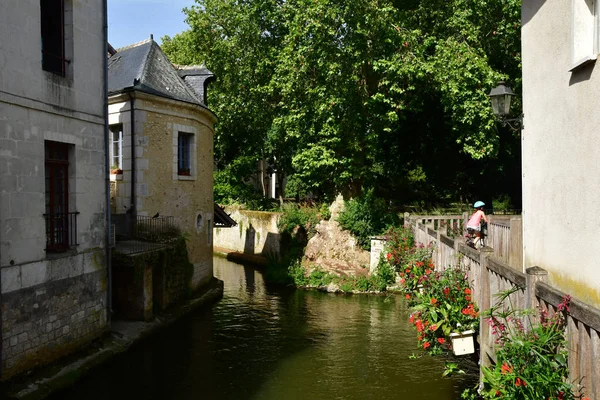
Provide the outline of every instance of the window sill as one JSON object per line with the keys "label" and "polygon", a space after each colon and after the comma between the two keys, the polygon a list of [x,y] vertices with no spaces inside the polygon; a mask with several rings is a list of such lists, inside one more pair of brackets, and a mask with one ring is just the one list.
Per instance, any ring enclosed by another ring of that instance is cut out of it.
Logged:
{"label": "window sill", "polygon": [[122,181],[123,179],[123,174],[110,174],[110,181]]}
{"label": "window sill", "polygon": [[177,175],[177,179],[181,181],[194,181],[197,179],[193,176],[187,175]]}
{"label": "window sill", "polygon": [[596,60],[598,55],[596,54],[594,55],[590,55],[586,56],[583,58],[572,64],[571,69],[570,67],[569,72],[573,72],[589,64],[595,63]]}
{"label": "window sill", "polygon": [[73,245],[66,249],[61,251],[51,250],[46,250],[45,248],[46,255],[45,259],[48,260],[54,260],[69,257],[71,257],[78,254],[78,252],[76,248],[77,245]]}

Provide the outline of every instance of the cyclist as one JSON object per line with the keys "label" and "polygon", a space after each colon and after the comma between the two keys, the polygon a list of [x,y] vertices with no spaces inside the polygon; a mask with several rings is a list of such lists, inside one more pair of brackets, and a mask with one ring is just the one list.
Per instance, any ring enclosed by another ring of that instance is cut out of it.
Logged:
{"label": "cyclist", "polygon": [[481,238],[481,220],[483,219],[487,225],[488,220],[483,210],[485,203],[481,201],[478,201],[474,203],[475,212],[472,215],[467,223],[467,232],[471,235],[475,234],[475,239],[473,242],[473,246],[477,249]]}

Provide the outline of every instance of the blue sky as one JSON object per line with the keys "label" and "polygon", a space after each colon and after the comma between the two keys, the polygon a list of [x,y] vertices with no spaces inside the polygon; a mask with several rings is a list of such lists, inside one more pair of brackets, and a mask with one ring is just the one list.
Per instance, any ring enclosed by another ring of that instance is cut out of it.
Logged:
{"label": "blue sky", "polygon": [[108,0],[108,28],[109,42],[113,47],[118,48],[147,39],[152,33],[156,41],[160,44],[160,38],[165,35],[172,36],[188,28],[184,21],[185,16],[182,12],[183,8],[194,4],[195,0]]}

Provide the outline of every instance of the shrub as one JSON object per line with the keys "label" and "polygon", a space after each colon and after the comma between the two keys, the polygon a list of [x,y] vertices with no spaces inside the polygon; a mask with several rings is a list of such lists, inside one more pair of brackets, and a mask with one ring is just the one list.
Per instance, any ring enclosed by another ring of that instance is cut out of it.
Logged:
{"label": "shrub", "polygon": [[295,285],[299,287],[308,286],[309,281],[305,274],[305,270],[302,266],[299,260],[289,266],[288,271],[290,277]]}
{"label": "shrub", "polygon": [[319,221],[319,215],[317,209],[313,207],[304,207],[289,203],[282,206],[282,214],[279,219],[277,224],[280,233],[293,234],[295,229],[299,227],[303,228],[308,235],[307,240],[316,232],[315,228]]}
{"label": "shrub", "polygon": [[389,211],[384,199],[375,197],[373,190],[369,189],[364,192],[362,196],[345,202],[344,208],[337,219],[343,229],[350,231],[356,237],[358,242],[361,247],[367,250],[370,248],[370,237],[376,235],[383,233],[389,226],[397,225],[399,221],[398,215]]}
{"label": "shrub", "polygon": [[510,197],[506,194],[500,194],[500,195],[493,199],[492,202],[492,206],[494,210],[503,210],[512,209],[513,207],[512,201]]}
{"label": "shrub", "polygon": [[331,213],[329,209],[329,205],[326,203],[322,203],[319,209],[319,214],[320,212],[321,219],[325,220],[329,220],[331,217]]}
{"label": "shrub", "polygon": [[[485,399],[561,399],[570,400],[584,397],[576,394],[573,385],[568,381],[569,375],[565,334],[566,316],[569,310],[570,296],[565,297],[554,315],[550,316],[544,310],[538,314],[533,310],[515,310],[511,304],[505,305],[505,300],[510,301],[510,294],[519,289],[515,288],[500,294],[499,302],[486,313],[497,345],[496,352],[497,362],[492,368],[482,367],[484,388],[479,393]],[[531,319],[537,316],[537,322]],[[525,321],[530,328],[525,328]]]}
{"label": "shrub", "polygon": [[392,285],[395,281],[396,273],[390,265],[382,257],[380,261],[374,274],[369,278],[370,287],[369,289],[377,291],[382,292],[386,290],[388,286]]}

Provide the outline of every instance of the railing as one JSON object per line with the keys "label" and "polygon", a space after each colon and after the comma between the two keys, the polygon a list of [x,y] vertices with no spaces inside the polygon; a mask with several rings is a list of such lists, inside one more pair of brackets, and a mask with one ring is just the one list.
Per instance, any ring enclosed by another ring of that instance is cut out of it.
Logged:
{"label": "railing", "polygon": [[461,236],[466,225],[468,214],[464,213],[460,215],[412,215],[408,213],[404,213],[404,222],[405,226],[418,222],[422,225],[435,230],[439,230],[452,237]]}
{"label": "railing", "polygon": [[46,246],[45,251],[49,253],[55,252],[63,252],[68,250],[72,247],[77,245],[77,216],[80,212],[72,212],[68,213],[49,213],[43,214],[46,225]]}
{"label": "railing", "polygon": [[138,215],[135,218],[129,214],[118,214],[113,216],[115,231],[116,242],[115,251],[124,254],[133,254],[161,249],[170,245],[180,236],[180,231],[176,225],[172,216],[159,216],[151,217]]}
{"label": "railing", "polygon": [[501,260],[508,263],[510,248],[510,238],[511,232],[510,221],[493,219],[490,215],[490,221],[488,224],[488,230],[487,232],[488,236],[485,244],[494,249],[494,255]]}
{"label": "railing", "polygon": [[[494,250],[494,256],[498,259],[510,265],[517,270],[522,270],[523,257],[522,254],[522,227],[521,216],[511,215],[488,215],[489,221],[486,240],[485,244]],[[438,231],[451,238],[458,238],[464,235],[464,228],[469,217],[467,213],[460,215],[437,215],[433,216],[423,215],[411,215],[405,212],[404,217],[404,222],[405,226],[413,226],[417,223],[436,232]],[[424,244],[429,244],[429,239],[425,236],[420,238],[418,236],[416,240]]]}
{"label": "railing", "polygon": [[[473,290],[475,301],[481,310],[489,309],[496,301],[496,295],[517,286],[521,289],[510,295],[506,302],[510,301],[512,307],[518,309],[542,309],[553,313],[566,294],[548,284],[546,271],[538,267],[528,268],[524,273],[495,258],[491,248],[478,251],[466,246],[459,238],[455,240],[416,221],[410,225],[414,231],[416,240],[424,244],[430,244],[434,247],[433,258],[437,268],[442,269],[457,265],[468,274]],[[573,298],[570,305],[570,312],[567,318],[568,325],[565,333],[568,345],[570,378],[571,382],[580,382],[587,397],[600,400],[600,323],[600,311]],[[480,346],[480,365],[489,366],[495,359],[495,343],[487,321],[482,320],[480,324],[479,340]]]}

